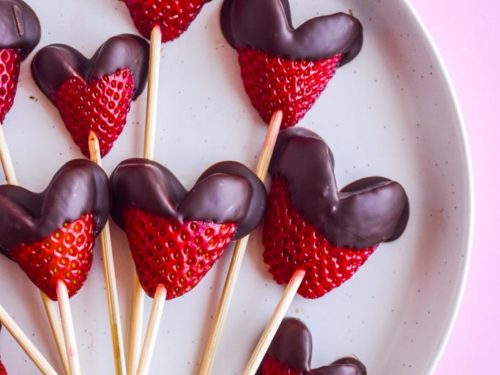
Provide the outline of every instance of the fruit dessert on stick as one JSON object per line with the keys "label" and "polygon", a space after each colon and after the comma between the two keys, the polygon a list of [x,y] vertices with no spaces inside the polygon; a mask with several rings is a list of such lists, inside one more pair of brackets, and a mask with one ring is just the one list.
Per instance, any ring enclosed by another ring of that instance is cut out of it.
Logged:
{"label": "fruit dessert on stick", "polygon": [[[201,10],[204,4],[211,0],[122,0],[128,8],[131,17],[137,30],[146,38],[150,40],[149,78],[148,85],[148,103],[146,124],[145,153],[146,158],[152,159],[155,128],[157,109],[158,90],[161,44],[175,40],[183,33],[187,30],[189,26],[194,20]],[[151,157],[146,156],[149,153]]]}
{"label": "fruit dessert on stick", "polygon": [[[144,90],[147,77],[148,55],[148,42],[138,36],[123,34],[111,38],[102,45],[90,60],[73,48],[65,45],[57,44],[45,47],[37,53],[32,63],[33,76],[39,87],[58,109],[65,124],[81,151],[93,161],[101,166],[101,157],[107,154],[124,128],[131,104]],[[109,315],[116,374],[126,374],[124,349],[111,239],[108,224],[103,229],[101,239]]]}
{"label": "fruit dessert on stick", "polygon": [[305,298],[318,298],[350,279],[381,243],[395,240],[400,237],[406,227],[409,216],[409,201],[404,189],[399,183],[383,177],[367,177],[354,182],[339,190],[336,185],[333,154],[323,139],[311,131],[298,127],[284,130],[280,133],[270,166],[271,188],[268,198],[263,230],[264,260],[277,284],[288,284],[285,291],[262,335],[243,373],[247,375],[255,373],[265,354],[292,300],[297,292]]}
{"label": "fruit dessert on stick", "polygon": [[[146,122],[144,148],[144,158],[152,160],[154,156],[154,146],[155,138],[160,68],[161,48],[162,42],[166,43],[177,39],[189,26],[199,13],[207,0],[123,0],[137,29],[145,38],[149,38],[150,42],[149,76],[148,83],[148,101],[146,115]],[[129,373],[133,373],[137,367],[141,341],[144,300],[145,295],[136,277],[135,282],[131,321],[130,326],[130,340],[128,362],[127,368]]]}
{"label": "fruit dessert on stick", "polygon": [[[13,105],[17,89],[21,61],[22,63],[40,41],[41,33],[40,23],[35,13],[29,5],[21,0],[0,0],[0,80],[0,124],[3,125],[6,115]],[[2,126],[0,126],[0,158],[4,171],[12,166],[9,152],[5,141],[5,137]],[[5,174],[14,175],[13,171]]]}
{"label": "fruit dessert on stick", "polygon": [[361,23],[354,17],[344,13],[337,13],[311,19],[297,28],[292,26],[290,5],[287,0],[224,0],[221,13],[221,25],[224,36],[230,45],[237,51],[244,87],[254,107],[267,124],[277,110],[283,112],[282,128],[294,126],[304,117],[327,86],[336,69],[354,59],[362,49],[363,35]]}
{"label": "fruit dessert on stick", "polygon": [[9,185],[0,186],[0,252],[18,264],[32,282],[46,295],[51,299],[58,302],[62,323],[70,374],[80,374],[80,367],[70,307],[69,298],[76,294],[86,280],[91,266],[95,239],[104,226],[109,215],[110,203],[110,189],[108,179],[104,171],[94,163],[83,159],[70,161],[60,168],[46,189],[41,193],[33,193],[19,186]]}
{"label": "fruit dessert on stick", "polygon": [[[181,34],[185,32],[201,10],[204,4],[211,0],[122,0],[128,8],[131,17],[138,31],[146,38],[150,40],[149,78],[148,85],[148,103],[146,125],[145,150],[145,154],[153,153],[153,146],[148,143],[154,140],[155,126],[148,126],[148,124],[156,124],[157,107],[161,44],[169,42],[178,38]],[[146,158],[153,159],[145,155]]]}
{"label": "fruit dessert on stick", "polygon": [[281,324],[257,372],[258,375],[367,375],[367,371],[365,365],[356,358],[352,357],[345,357],[338,360],[329,365],[311,369],[311,362],[313,345],[312,344],[312,336],[309,330],[305,324],[299,320],[294,318],[285,318]]}
{"label": "fruit dessert on stick", "polygon": [[[135,26],[140,33],[151,42],[151,47],[149,66],[149,75],[147,123],[156,123],[158,90],[161,44],[175,40],[185,32],[201,10],[204,4],[211,0],[122,0],[128,9]],[[150,135],[146,134],[146,150],[152,150],[152,147],[147,147],[150,140],[154,139],[155,127],[146,127],[146,132],[150,132]]]}
{"label": "fruit dessert on stick", "polygon": [[[49,297],[40,289],[40,295],[44,309],[48,319],[52,334],[54,338],[60,358],[66,374],[69,374],[69,365],[67,357],[62,327],[58,315],[57,306],[55,306]],[[4,150],[5,152],[4,156],[7,155],[8,159],[3,159],[4,163],[4,170],[7,182],[12,185],[16,185],[18,183],[14,168],[5,143],[5,138],[0,138],[0,149]]]}
{"label": "fruit dessert on stick", "polygon": [[[43,375],[56,375],[58,374],[30,340],[28,337],[15,322],[13,318],[8,314],[4,308],[0,304],[0,329],[1,331],[2,325],[7,329],[14,339],[28,356]],[[7,375],[5,368],[0,360],[0,375]]]}
{"label": "fruit dessert on stick", "polygon": [[41,90],[58,110],[65,125],[74,141],[86,157],[90,157],[89,148],[89,138],[92,131],[98,139],[102,158],[109,152],[125,126],[132,102],[143,92],[147,81],[148,57],[149,43],[141,37],[129,34],[121,34],[108,39],[89,60],[74,48],[59,43],[47,46],[38,51],[31,64],[33,78]]}
{"label": "fruit dessert on stick", "polygon": [[[131,17],[138,31],[146,38],[150,40],[152,52],[150,62],[150,70],[155,71],[153,75],[157,78],[159,77],[160,55],[161,44],[169,42],[178,38],[181,34],[185,32],[201,10],[204,4],[210,0],[122,0],[128,8]],[[153,90],[157,90],[158,81],[154,80],[154,85]],[[156,99],[157,95],[150,96]]]}
{"label": "fruit dessert on stick", "polygon": [[[21,62],[25,60],[38,43],[41,37],[41,29],[39,20],[32,8],[25,2],[21,0],[0,0],[0,26],[2,33],[0,40],[0,124],[4,123],[5,117],[13,105],[17,89]],[[62,361],[67,369],[61,329],[56,317],[57,311],[45,295],[41,293],[42,300]],[[0,159],[7,183],[17,184],[17,180],[3,128],[4,127],[0,125]]]}
{"label": "fruit dessert on stick", "polygon": [[[148,124],[156,124],[158,90],[161,44],[175,40],[183,33],[187,30],[189,26],[194,20],[201,10],[204,4],[211,0],[122,0],[128,8],[131,17],[138,31],[146,38],[150,40],[149,78],[148,87],[148,102],[146,126],[145,149],[145,154],[153,153],[153,146],[149,143],[154,140],[155,126],[148,126]],[[146,156],[146,158],[152,159],[154,158]]]}
{"label": "fruit dessert on stick", "polygon": [[[294,126],[302,119],[325,89],[337,68],[349,62],[356,57],[361,49],[363,39],[362,24],[355,18],[344,13],[340,13],[314,18],[297,28],[292,26],[290,5],[287,0],[224,0],[221,13],[221,25],[224,36],[232,47],[237,51],[244,87],[252,103],[264,122],[269,124],[256,172],[259,178],[265,178],[272,153],[280,129]],[[247,238],[236,246],[220,302],[216,312],[201,366],[201,375],[208,375],[212,367],[218,343],[233,294],[246,247]]]}
{"label": "fruit dessert on stick", "polygon": [[199,178],[192,189],[188,191],[170,171],[158,163],[145,159],[130,159],[123,162],[116,168],[111,177],[113,196],[113,219],[126,232],[139,280],[146,294],[155,298],[136,374],[144,375],[148,373],[161,315],[166,300],[180,297],[196,286],[219,258],[232,241],[244,237],[258,225],[264,213],[266,194],[264,185],[249,169],[237,162],[221,162],[207,169]]}

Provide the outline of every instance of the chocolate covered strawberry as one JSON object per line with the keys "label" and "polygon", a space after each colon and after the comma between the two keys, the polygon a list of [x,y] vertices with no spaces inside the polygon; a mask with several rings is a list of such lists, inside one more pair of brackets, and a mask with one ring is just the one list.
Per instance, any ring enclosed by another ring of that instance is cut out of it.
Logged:
{"label": "chocolate covered strawberry", "polygon": [[0,44],[0,123],[3,123],[6,115],[13,105],[18,83],[20,66],[21,62],[26,58],[39,42],[41,34],[41,30],[39,21],[33,10],[23,0],[0,0]]}
{"label": "chocolate covered strawberry", "polygon": [[155,162],[144,159],[130,159],[121,163],[113,173],[111,179],[114,199],[113,218],[126,232],[139,279],[145,292],[152,297],[159,285],[164,285],[167,292],[166,299],[172,299],[181,296],[195,287],[220,257],[231,242],[244,236],[254,229],[261,220],[265,206],[265,189],[262,183],[251,171],[241,164],[234,162],[224,162],[216,164],[203,173],[191,190],[187,191],[169,170]]}
{"label": "chocolate covered strawberry", "polygon": [[0,251],[18,264],[34,284],[53,300],[57,299],[57,284],[62,281],[66,285],[70,297],[77,293],[87,278],[92,262],[95,239],[103,227],[109,214],[110,201],[108,180],[104,171],[92,162],[85,160],[74,160],[64,165],[56,174],[44,192],[36,194],[18,186],[8,185],[0,186]]}
{"label": "chocolate covered strawberry", "polygon": [[[340,247],[330,243],[321,232],[303,218],[293,206],[291,202],[289,188],[285,180],[277,178],[273,180],[268,200],[263,242],[265,246],[264,260],[275,280],[280,284],[286,284],[298,267],[306,269],[308,275],[303,281],[299,290],[300,294],[308,298],[315,298],[320,297],[332,289],[339,286],[351,277],[375,250],[374,246],[358,249],[352,249],[348,247]],[[282,259],[288,259],[285,265]]]}
{"label": "chocolate covered strawberry", "polygon": [[136,27],[145,38],[149,38],[152,30],[155,26],[161,27],[162,42],[166,42],[171,41],[179,37],[189,26],[199,13],[204,4],[210,0],[123,0],[127,6]]}
{"label": "chocolate covered strawberry", "polygon": [[32,63],[32,74],[39,87],[58,109],[66,127],[84,155],[89,156],[88,141],[90,130],[95,133],[99,141],[102,157],[108,153],[124,128],[132,102],[143,92],[147,78],[148,54],[148,42],[134,35],[123,34],[111,38],[102,45],[90,60],[71,47],[59,44],[50,45],[40,50],[36,55]]}
{"label": "chocolate covered strawberry", "polygon": [[291,128],[283,131],[279,136],[270,169],[272,180],[263,230],[264,260],[275,280],[280,284],[286,284],[297,269],[307,271],[298,291],[305,298],[318,298],[349,279],[374,251],[379,243],[397,239],[405,229],[409,214],[409,203],[405,192],[400,184],[382,177],[369,177],[353,182],[338,192],[333,169],[334,165],[333,155],[327,145],[317,134],[302,128]]}
{"label": "chocolate covered strawberry", "polygon": [[351,357],[345,357],[338,360],[329,365],[320,367],[315,369],[311,369],[312,345],[312,337],[310,332],[303,322],[297,319],[289,318],[283,320],[270,346],[257,374],[258,375],[367,375],[366,367],[358,359]]}
{"label": "chocolate covered strawberry", "polygon": [[253,105],[265,122],[269,122],[274,112],[282,110],[284,115],[282,124],[284,128],[292,126],[302,119],[324,90],[338,67],[352,60],[360,51],[362,44],[362,28],[360,22],[352,16],[342,13],[319,17],[309,20],[295,30],[292,25],[290,8],[288,0],[225,0],[222,8],[221,19],[222,30],[227,40],[238,53],[244,87]]}

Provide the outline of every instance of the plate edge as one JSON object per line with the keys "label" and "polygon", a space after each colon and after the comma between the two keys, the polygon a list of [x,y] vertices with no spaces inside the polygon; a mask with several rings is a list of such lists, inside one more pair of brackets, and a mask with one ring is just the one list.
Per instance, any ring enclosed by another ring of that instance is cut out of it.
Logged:
{"label": "plate edge", "polygon": [[474,201],[474,188],[472,164],[472,160],[465,122],[459,100],[449,72],[433,38],[415,7],[410,0],[402,0],[403,4],[412,15],[417,23],[430,47],[432,53],[438,63],[438,67],[445,80],[459,124],[461,144],[465,158],[467,185],[467,203],[468,218],[466,240],[466,250],[463,270],[457,295],[456,302],[444,335],[441,339],[438,350],[435,356],[427,370],[426,374],[433,374],[438,366],[439,362],[443,355],[455,326],[456,322],[463,300],[469,273],[472,251],[475,206]]}

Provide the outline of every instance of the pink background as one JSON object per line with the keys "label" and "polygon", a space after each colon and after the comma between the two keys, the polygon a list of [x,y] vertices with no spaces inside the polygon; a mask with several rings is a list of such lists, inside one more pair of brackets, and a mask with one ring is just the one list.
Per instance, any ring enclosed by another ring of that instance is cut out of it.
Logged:
{"label": "pink background", "polygon": [[500,123],[497,115],[500,110],[500,2],[496,0],[412,0],[432,35],[450,72],[463,110],[472,153],[476,203],[475,226],[472,261],[466,291],[457,322],[436,374],[441,375],[474,374],[499,374],[498,361],[500,357],[500,269],[500,244],[496,239],[500,230],[500,193]]}

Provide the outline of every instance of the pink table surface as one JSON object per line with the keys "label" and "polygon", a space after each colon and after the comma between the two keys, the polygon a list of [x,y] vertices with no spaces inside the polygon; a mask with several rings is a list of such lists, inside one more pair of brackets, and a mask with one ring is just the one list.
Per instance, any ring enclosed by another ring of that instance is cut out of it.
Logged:
{"label": "pink table surface", "polygon": [[451,338],[442,358],[436,374],[441,375],[478,374],[500,374],[498,363],[500,356],[500,269],[500,247],[496,239],[500,230],[500,128],[498,114],[500,110],[500,2],[496,0],[412,0],[431,33],[445,61],[456,89],[464,115],[472,153],[475,193],[475,228],[472,259],[468,281],[461,309]]}

